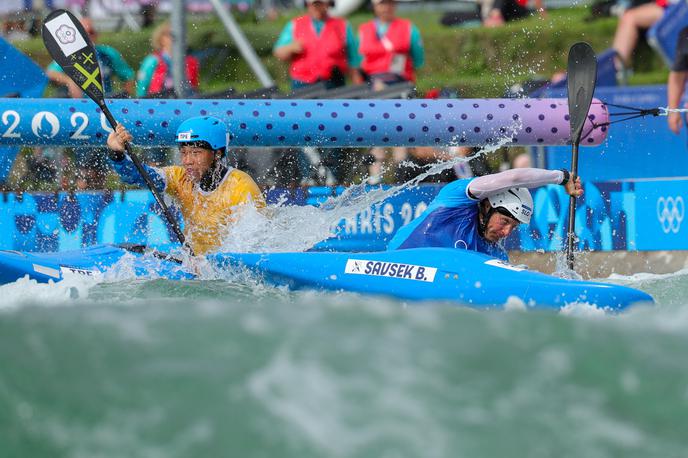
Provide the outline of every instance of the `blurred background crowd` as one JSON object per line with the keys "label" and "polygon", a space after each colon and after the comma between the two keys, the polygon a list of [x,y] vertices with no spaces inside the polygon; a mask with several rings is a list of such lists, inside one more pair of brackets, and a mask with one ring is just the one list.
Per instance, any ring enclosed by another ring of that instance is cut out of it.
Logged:
{"label": "blurred background crowd", "polygon": [[[185,1],[186,10],[200,18],[218,15],[213,2],[244,21],[263,24],[274,62],[288,75],[282,87],[276,84],[256,89],[256,80],[240,87],[210,88],[202,82],[218,59],[236,59],[224,48],[196,46],[188,48],[184,57],[185,94],[178,94],[171,73],[175,34],[169,20],[170,1],[146,0],[114,1],[102,0],[9,0],[0,5],[3,38],[13,43],[38,39],[43,18],[52,8],[65,7],[80,15],[84,27],[96,46],[107,98],[173,98],[362,98],[461,97],[458,88],[435,86],[421,90],[419,82],[434,71],[423,69],[428,56],[444,50],[425,47],[423,27],[415,23],[413,6],[437,9],[440,26],[473,30],[503,27],[507,22],[547,17],[551,6],[539,0],[496,0],[413,2],[397,0],[310,0],[294,3],[288,0],[224,1]],[[427,165],[459,157],[471,158],[478,150],[464,147],[369,148],[363,149],[327,148],[234,148],[230,157],[234,165],[249,172],[262,187],[293,187],[319,185],[347,185],[361,182],[391,184],[407,181],[422,173]],[[4,189],[46,191],[111,189],[123,186],[109,167],[105,148],[24,148]],[[662,18],[668,5],[663,1],[622,1],[601,0],[588,5],[585,22],[604,17],[619,17],[610,51],[611,60],[618,82],[627,79],[637,43],[646,29]],[[505,148],[462,162],[425,181],[445,181],[517,167],[530,167],[532,162],[528,149]],[[83,94],[54,61],[42,66],[50,84],[44,96],[80,98]],[[133,59],[127,43],[100,42],[102,30],[109,34],[126,31],[139,36],[145,33],[149,48],[141,60]],[[548,84],[556,84],[562,75],[556,72],[546,78],[535,78],[508,88],[500,96],[523,96]],[[176,149],[156,148],[140,152],[150,165],[166,165],[176,161]],[[346,16],[355,10],[362,14],[355,27]],[[552,1],[552,7],[567,6]]]}

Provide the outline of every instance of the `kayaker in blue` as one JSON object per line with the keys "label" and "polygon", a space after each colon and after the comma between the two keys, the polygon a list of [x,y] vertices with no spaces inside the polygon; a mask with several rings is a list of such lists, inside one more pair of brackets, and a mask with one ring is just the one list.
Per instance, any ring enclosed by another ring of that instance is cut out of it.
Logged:
{"label": "kayaker in blue", "polygon": [[424,247],[451,247],[476,251],[507,261],[508,256],[501,243],[519,224],[529,224],[533,209],[533,200],[528,189],[550,184],[561,184],[569,195],[579,197],[584,193],[578,176],[574,183],[567,170],[557,170],[553,171],[533,168],[513,169],[495,174],[455,181],[445,186],[422,214],[407,225],[399,229],[388,244],[388,250]]}

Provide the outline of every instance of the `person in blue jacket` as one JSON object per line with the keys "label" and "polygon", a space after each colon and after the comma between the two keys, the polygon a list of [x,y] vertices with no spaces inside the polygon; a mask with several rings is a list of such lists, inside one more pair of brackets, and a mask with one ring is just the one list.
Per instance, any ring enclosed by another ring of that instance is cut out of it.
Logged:
{"label": "person in blue jacket", "polygon": [[549,184],[559,184],[565,187],[567,194],[579,198],[583,193],[580,178],[571,181],[569,172],[565,170],[548,170],[532,168],[519,168],[481,177],[457,180],[445,186],[422,214],[407,225],[399,229],[388,245],[388,250],[422,247],[449,247],[477,251],[507,261],[508,256],[501,242],[520,224],[529,224],[533,210],[533,199],[528,189]]}

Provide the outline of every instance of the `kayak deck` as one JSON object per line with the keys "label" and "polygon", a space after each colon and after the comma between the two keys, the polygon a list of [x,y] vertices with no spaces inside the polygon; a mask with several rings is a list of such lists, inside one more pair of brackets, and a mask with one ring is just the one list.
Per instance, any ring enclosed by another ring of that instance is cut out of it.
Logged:
{"label": "kayak deck", "polygon": [[[564,279],[514,266],[483,254],[463,250],[440,248],[419,248],[404,250],[362,253],[317,252],[295,253],[220,253],[207,256],[209,263],[223,272],[245,267],[260,275],[269,283],[295,289],[316,289],[388,296],[411,301],[450,301],[477,308],[498,308],[508,304],[521,304],[526,308],[558,309],[572,303],[588,303],[604,309],[622,310],[636,303],[652,302],[651,296],[639,290],[606,283]],[[67,275],[97,275],[113,269],[128,253],[131,271],[135,277],[162,277],[175,280],[195,278],[178,261],[167,259],[148,250],[110,245],[100,245],[79,250],[57,253],[29,253],[13,251],[0,251],[0,284],[12,282],[27,275],[38,282],[59,281]]]}

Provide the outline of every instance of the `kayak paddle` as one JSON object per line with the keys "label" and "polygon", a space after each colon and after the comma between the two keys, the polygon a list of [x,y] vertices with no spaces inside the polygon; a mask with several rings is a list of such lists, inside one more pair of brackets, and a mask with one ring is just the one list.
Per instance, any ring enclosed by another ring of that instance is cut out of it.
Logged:
{"label": "kayak paddle", "polygon": [[[567,67],[568,71],[568,95],[569,117],[571,133],[572,153],[570,180],[575,181],[578,175],[578,151],[583,127],[587,118],[591,104],[596,82],[597,62],[594,52],[590,45],[584,42],[574,44],[569,50]],[[567,239],[567,264],[569,269],[573,270],[574,264],[575,221],[576,196],[570,196],[569,203]]]}
{"label": "kayak paddle", "polygon": [[[80,87],[100,108],[114,130],[118,124],[105,103],[100,68],[96,56],[95,48],[79,20],[69,11],[59,9],[52,12],[46,17],[42,30],[42,36],[44,44],[50,55],[62,68],[66,75]],[[179,226],[138,157],[132,150],[129,144],[125,144],[126,152],[129,156],[159,205],[178,239],[184,246],[185,238]]]}

